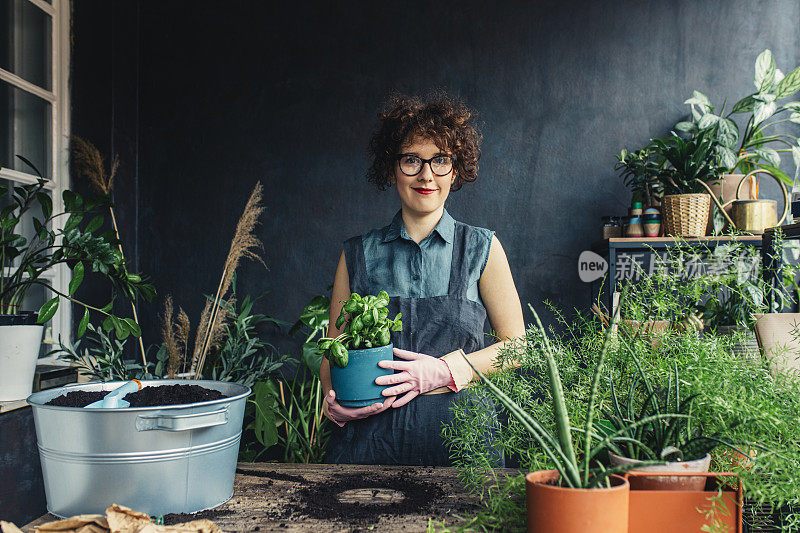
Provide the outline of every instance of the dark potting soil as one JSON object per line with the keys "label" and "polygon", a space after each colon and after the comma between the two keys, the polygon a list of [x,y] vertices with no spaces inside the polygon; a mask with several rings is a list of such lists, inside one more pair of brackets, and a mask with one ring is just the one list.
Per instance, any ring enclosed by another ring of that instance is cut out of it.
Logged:
{"label": "dark potting soil", "polygon": [[[196,385],[186,385],[177,384],[173,385],[147,386],[136,392],[130,393],[123,398],[130,403],[130,407],[148,407],[170,405],[176,405],[217,400],[227,396],[216,390],[209,389]],[[70,392],[49,401],[45,405],[76,407],[84,407],[103,398],[109,391],[79,391]]]}
{"label": "dark potting soil", "polygon": [[185,404],[210,401],[221,399],[227,397],[219,391],[213,389],[209,389],[196,385],[184,385],[177,384],[173,385],[166,385],[145,387],[136,392],[130,393],[123,398],[130,403],[130,407],[144,407]]}
{"label": "dark potting soil", "polygon": [[101,399],[108,393],[104,391],[85,391],[79,390],[68,392],[67,394],[56,397],[45,403],[45,405],[73,407],[83,407]]}
{"label": "dark potting soil", "polygon": [[197,520],[206,519],[213,520],[215,518],[232,515],[235,512],[231,510],[207,510],[192,514],[182,513],[171,513],[163,516],[164,525],[168,526]]}
{"label": "dark potting soil", "polygon": [[[381,515],[401,515],[425,513],[429,509],[445,494],[444,490],[434,483],[412,478],[413,474],[400,471],[392,476],[381,474],[350,474],[336,476],[329,481],[316,483],[298,491],[302,503],[299,512],[310,517],[315,518],[355,523],[374,523]],[[395,491],[404,494],[402,500],[379,504],[372,504],[341,502],[338,497],[342,492],[354,489],[367,489]]]}

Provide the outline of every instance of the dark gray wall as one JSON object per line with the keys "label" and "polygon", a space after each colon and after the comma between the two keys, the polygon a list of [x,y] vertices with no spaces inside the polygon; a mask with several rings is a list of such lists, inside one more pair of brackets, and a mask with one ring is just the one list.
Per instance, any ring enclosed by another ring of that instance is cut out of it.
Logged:
{"label": "dark gray wall", "polygon": [[[306,302],[330,284],[344,238],[387,223],[399,205],[394,190],[378,193],[365,182],[366,146],[380,105],[390,91],[419,92],[438,85],[463,97],[478,113],[485,134],[479,180],[451,196],[446,208],[459,220],[494,229],[505,247],[523,304],[548,299],[564,307],[586,307],[590,291],[577,278],[576,257],[599,236],[599,216],[624,213],[631,196],[613,171],[614,154],[665,134],[688,110],[682,103],[697,88],[719,103],[752,92],[753,62],[759,51],[770,47],[784,72],[800,63],[800,5],[795,1],[687,1],[431,2],[285,2],[270,6],[262,2],[115,2],[76,0],[74,14],[73,129],[106,150],[119,152],[123,160],[117,197],[126,245],[139,268],[152,276],[161,294],[171,293],[196,322],[204,293],[214,292],[233,229],[249,192],[258,179],[264,184],[266,212],[260,230],[268,271],[252,263],[241,267],[241,288],[254,295],[269,289],[263,310],[280,319],[293,322]],[[158,303],[141,307],[147,342],[156,342]]]}

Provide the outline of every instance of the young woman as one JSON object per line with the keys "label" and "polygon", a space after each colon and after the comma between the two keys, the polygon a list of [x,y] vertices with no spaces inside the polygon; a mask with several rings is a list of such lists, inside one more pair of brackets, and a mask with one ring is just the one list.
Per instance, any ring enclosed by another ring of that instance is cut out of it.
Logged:
{"label": "young woman", "polygon": [[[369,146],[374,160],[367,178],[381,189],[395,185],[401,208],[389,225],[346,241],[337,267],[331,300],[329,338],[342,333],[333,325],[350,293],[375,294],[384,289],[390,295],[389,316],[402,312],[403,330],[392,334],[395,361],[381,361],[380,366],[400,372],[376,378],[376,384],[389,386],[383,391],[386,401],[362,408],[347,408],[339,405],[331,385],[329,363],[324,358],[321,368],[322,385],[326,394],[325,414],[337,425],[328,444],[326,461],[330,463],[429,465],[449,465],[449,455],[441,437],[442,424],[452,420],[450,406],[476,376],[464,356],[481,372],[490,370],[501,346],[509,339],[525,335],[521,306],[504,250],[492,231],[455,221],[443,207],[450,193],[477,179],[480,135],[472,122],[470,111],[459,101],[442,93],[434,93],[424,100],[397,95],[389,101]],[[484,325],[487,317],[500,342],[484,346]]]}

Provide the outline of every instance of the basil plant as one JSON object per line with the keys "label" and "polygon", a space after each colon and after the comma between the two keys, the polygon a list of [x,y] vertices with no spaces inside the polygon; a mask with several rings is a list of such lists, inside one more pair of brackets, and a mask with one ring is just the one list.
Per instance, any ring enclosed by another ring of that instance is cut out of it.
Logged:
{"label": "basil plant", "polygon": [[[716,109],[706,95],[695,90],[692,97],[684,101],[691,109],[691,120],[679,122],[674,129],[692,134],[709,133],[719,142],[715,148],[720,166],[730,173],[738,170],[745,174],[757,169],[766,170],[791,187],[793,182],[780,168],[782,154],[791,154],[796,168],[800,170],[800,140],[795,136],[776,130],[777,125],[788,122],[800,125],[800,101],[783,101],[800,91],[800,66],[785,75],[777,68],[770,50],[765,50],[756,58],[754,81],[755,91],[736,102],[727,114],[724,104],[720,110]],[[743,132],[735,120],[735,115],[742,116]],[[796,170],[794,182],[798,175]]]}
{"label": "basil plant", "polygon": [[[15,314],[20,312],[24,297],[31,288],[38,285],[53,296],[38,311],[37,323],[42,324],[54,317],[62,299],[84,307],[84,313],[77,331],[78,338],[84,335],[90,320],[90,311],[103,317],[103,329],[115,331],[118,338],[123,339],[129,335],[141,336],[140,326],[133,319],[116,317],[112,312],[113,299],[101,308],[76,299],[75,293],[81,285],[87,271],[96,272],[108,279],[116,290],[130,300],[139,295],[149,301],[155,294],[155,289],[138,274],[128,272],[118,246],[119,242],[113,229],[100,233],[105,218],[98,211],[111,205],[107,196],[89,199],[69,190],[63,191],[64,212],[54,214],[52,200],[45,190],[47,182],[37,168],[25,158],[16,156],[35,171],[38,178],[37,183],[22,185],[0,185],[0,205],[4,206],[0,211],[0,264],[5,275],[0,276],[0,313]],[[72,270],[72,278],[65,293],[54,288],[43,278],[43,274],[60,264],[65,264]],[[32,235],[24,236],[20,226],[23,216],[30,216],[33,227]],[[52,222],[61,217],[67,217],[63,227],[54,231]]]}
{"label": "basil plant", "polygon": [[398,331],[402,330],[401,312],[397,314],[393,320],[388,318],[389,295],[385,291],[381,291],[377,296],[367,295],[363,297],[356,293],[351,293],[350,298],[346,301],[336,322],[336,327],[341,329],[344,325],[344,331],[335,338],[323,337],[317,341],[317,352],[325,356],[331,363],[341,368],[346,367],[349,359],[348,350],[353,350],[385,346],[391,343],[391,331]]}

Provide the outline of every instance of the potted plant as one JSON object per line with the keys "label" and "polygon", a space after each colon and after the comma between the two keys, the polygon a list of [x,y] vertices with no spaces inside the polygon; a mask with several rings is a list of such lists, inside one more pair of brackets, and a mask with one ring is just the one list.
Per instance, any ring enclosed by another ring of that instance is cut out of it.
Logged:
{"label": "potted plant", "polygon": [[[614,466],[633,465],[636,472],[683,473],[706,473],[709,469],[712,451],[722,444],[737,452],[742,453],[721,434],[705,435],[702,424],[691,415],[698,410],[697,395],[684,396],[677,364],[669,376],[666,387],[661,383],[653,382],[632,350],[631,357],[637,369],[638,380],[633,380],[626,395],[620,396],[615,389],[613,380],[609,380],[612,400],[609,408],[603,409],[604,420],[601,428],[609,434],[617,434],[621,430],[626,438],[615,443],[616,449],[608,452],[610,464]],[[646,490],[687,490],[702,491],[706,483],[706,477],[668,476],[651,477],[637,476],[630,479],[632,488]],[[651,421],[639,427],[633,432],[625,429],[631,420],[636,420],[651,416]],[[667,461],[663,464],[637,467],[644,461]],[[657,418],[653,416],[670,412],[670,418]],[[672,413],[683,415],[676,418]]]}
{"label": "potted plant", "polygon": [[715,147],[717,142],[709,132],[702,132],[687,141],[673,131],[671,136],[663,139],[655,139],[651,142],[656,160],[663,159],[667,164],[659,176],[664,188],[664,196],[662,200],[663,224],[665,235],[671,235],[688,237],[705,236],[711,201],[704,188],[702,183],[715,181],[718,177],[719,170],[716,164]]}
{"label": "potted plant", "polygon": [[[488,378],[472,367],[500,403],[518,423],[522,425],[544,452],[555,469],[534,471],[525,476],[527,499],[527,531],[532,532],[555,532],[559,533],[593,531],[628,532],[629,486],[628,481],[618,475],[635,468],[634,464],[606,467],[597,460],[603,453],[616,448],[615,442],[620,439],[636,440],[628,435],[654,421],[671,419],[681,415],[659,413],[628,421],[612,431],[602,432],[595,418],[598,412],[598,391],[602,370],[612,337],[613,326],[619,318],[619,308],[605,334],[602,347],[591,378],[590,391],[582,417],[585,425],[581,428],[571,426],[566,403],[564,388],[554,353],[537,313],[530,307],[536,321],[545,361],[556,434],[552,434],[541,421],[524,410]],[[573,434],[583,435],[582,450],[575,444]],[[646,464],[657,464],[663,461],[651,461]]]}
{"label": "potted plant", "polygon": [[638,200],[643,202],[645,208],[660,205],[660,199],[663,194],[663,187],[658,177],[663,167],[663,162],[655,162],[652,144],[649,144],[643,148],[630,152],[624,148],[616,157],[617,161],[614,169],[619,173],[625,185],[631,189],[634,201]]}
{"label": "potted plant", "polygon": [[337,328],[344,326],[344,331],[335,338],[323,337],[317,341],[318,351],[328,359],[330,363],[332,385],[339,403],[347,407],[360,407],[383,401],[382,391],[384,388],[373,383],[378,376],[392,374],[393,370],[379,368],[378,361],[393,359],[393,346],[391,342],[391,331],[398,331],[402,329],[401,312],[392,320],[388,318],[389,295],[385,291],[381,291],[377,296],[367,295],[363,297],[354,292],[344,304],[336,323]]}
{"label": "potted plant", "polygon": [[[0,200],[7,204],[0,212],[0,265],[5,275],[0,277],[0,350],[0,400],[21,400],[31,393],[34,373],[42,336],[43,325],[54,316],[62,298],[85,308],[77,330],[78,337],[82,336],[88,325],[91,311],[105,317],[104,325],[107,330],[114,329],[119,338],[142,334],[139,325],[131,318],[119,318],[111,312],[113,301],[100,308],[76,299],[75,295],[88,269],[109,279],[117,290],[130,299],[140,294],[149,300],[154,293],[152,286],[144,281],[140,275],[129,273],[116,247],[116,240],[109,232],[99,233],[104,220],[102,215],[96,215],[96,209],[109,203],[107,198],[87,200],[69,190],[63,191],[64,213],[54,213],[51,199],[45,191],[46,182],[37,168],[24,158],[17,156],[34,170],[39,179],[33,184],[0,187]],[[43,278],[46,271],[64,263],[73,271],[67,292],[56,290]],[[25,296],[33,286],[40,286],[53,295],[36,313],[22,310]],[[22,219],[30,216],[33,232],[23,236]],[[62,229],[52,230],[52,222],[58,217],[67,217]],[[89,222],[82,226],[81,222],[91,216]]]}
{"label": "potted plant", "polygon": [[[684,103],[691,107],[691,120],[679,122],[674,128],[694,135],[709,134],[717,141],[715,148],[720,167],[730,174],[739,169],[742,175],[760,168],[768,171],[780,179],[789,187],[794,182],[779,168],[781,164],[781,153],[791,153],[796,166],[800,167],[800,142],[797,137],[774,129],[776,125],[787,122],[800,123],[800,102],[792,101],[781,104],[777,101],[791,97],[800,90],[800,66],[794,69],[786,76],[776,66],[770,50],[765,50],[756,58],[754,81],[756,91],[746,96],[735,103],[726,115],[724,105],[718,112],[705,94],[696,91]],[[736,115],[742,115],[746,121],[743,134],[734,119]],[[768,121],[782,114],[784,118]]]}

